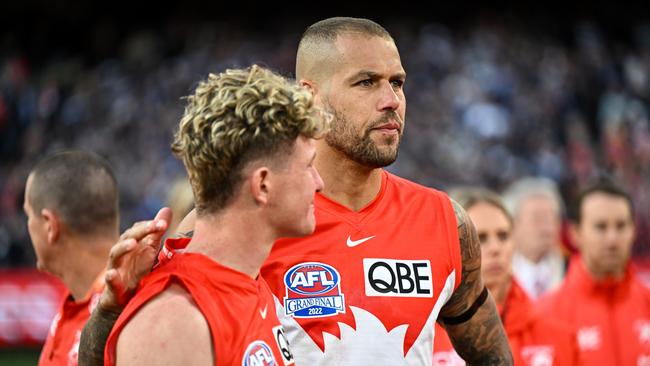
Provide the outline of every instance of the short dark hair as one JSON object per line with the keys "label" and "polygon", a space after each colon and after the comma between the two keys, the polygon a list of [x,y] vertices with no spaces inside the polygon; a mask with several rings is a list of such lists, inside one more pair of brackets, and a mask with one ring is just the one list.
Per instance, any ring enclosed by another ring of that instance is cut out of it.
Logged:
{"label": "short dark hair", "polygon": [[634,219],[634,206],[630,195],[619,185],[609,178],[601,178],[585,186],[579,193],[573,206],[571,217],[574,222],[578,224],[581,222],[582,216],[582,205],[587,197],[595,193],[602,193],[618,197],[625,199],[628,205],[632,219]]}
{"label": "short dark hair", "polygon": [[342,17],[332,17],[315,23],[308,27],[302,35],[300,43],[319,40],[322,41],[334,42],[339,35],[343,33],[358,33],[371,36],[375,36],[392,39],[390,33],[380,25],[371,20],[362,18]]}
{"label": "short dark hair", "polygon": [[39,213],[45,208],[55,211],[69,228],[77,233],[89,234],[116,229],[119,221],[119,214],[118,207],[119,203],[116,179],[108,163],[101,157],[93,153],[76,150],[69,150],[53,154],[40,161],[31,172],[31,185],[28,200],[34,212]]}

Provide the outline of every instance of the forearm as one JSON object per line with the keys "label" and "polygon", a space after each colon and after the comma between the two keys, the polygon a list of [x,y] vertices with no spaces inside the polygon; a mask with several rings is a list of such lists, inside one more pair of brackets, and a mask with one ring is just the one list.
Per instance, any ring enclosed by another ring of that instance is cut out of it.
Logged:
{"label": "forearm", "polygon": [[82,332],[80,340],[78,359],[78,366],[100,366],[104,365],[104,351],[107,340],[113,326],[119,317],[119,313],[102,309],[98,305],[91,315]]}
{"label": "forearm", "polygon": [[512,357],[509,344],[495,305],[490,296],[472,317],[469,321],[455,325],[443,325],[446,329],[455,348],[459,355],[470,365],[513,365]]}

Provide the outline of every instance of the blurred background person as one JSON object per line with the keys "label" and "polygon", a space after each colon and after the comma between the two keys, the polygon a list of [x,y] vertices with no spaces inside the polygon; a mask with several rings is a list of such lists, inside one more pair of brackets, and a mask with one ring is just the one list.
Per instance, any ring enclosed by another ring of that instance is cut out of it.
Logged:
{"label": "blurred background person", "polygon": [[534,299],[558,285],[564,277],[566,265],[566,257],[562,251],[561,236],[562,219],[564,210],[563,203],[555,182],[547,178],[539,177],[525,177],[513,182],[503,193],[504,201],[513,219],[514,224],[512,234],[512,239],[515,244],[515,251],[512,264],[514,273],[524,290]]}
{"label": "blurred background person", "polygon": [[110,248],[119,238],[118,191],[116,181],[108,164],[96,154],[80,151],[65,151],[48,156],[37,164],[27,179],[25,193],[24,210],[27,217],[27,227],[36,255],[38,269],[49,273],[61,279],[68,291],[53,321],[39,360],[39,366],[76,366],[81,331],[98,300],[104,286],[103,277]]}
{"label": "blurred background person", "polygon": [[554,318],[573,327],[576,331],[581,358],[588,365],[650,365],[650,291],[640,281],[629,262],[635,235],[633,205],[629,195],[620,187],[609,181],[603,180],[587,186],[577,198],[571,231],[580,254],[571,260],[567,276],[559,288],[541,298],[539,304],[540,308],[547,317]]}
{"label": "blurred background person", "polygon": [[[483,188],[464,187],[450,190],[450,196],[465,208],[475,226],[481,245],[481,271],[485,284],[495,300],[506,331],[516,365],[544,366],[559,365],[573,366],[579,364],[575,333],[550,317],[543,317],[512,273],[512,262],[515,245],[513,239],[513,221],[498,194]],[[452,366],[466,364],[455,352],[449,339],[443,328],[438,325],[436,327],[433,364],[437,366],[447,365]]]}
{"label": "blurred background person", "polygon": [[172,211],[172,219],[169,225],[168,233],[176,233],[176,228],[180,222],[194,207],[194,198],[188,178],[184,175],[177,177],[173,182],[166,201],[167,202],[165,206],[170,208]]}

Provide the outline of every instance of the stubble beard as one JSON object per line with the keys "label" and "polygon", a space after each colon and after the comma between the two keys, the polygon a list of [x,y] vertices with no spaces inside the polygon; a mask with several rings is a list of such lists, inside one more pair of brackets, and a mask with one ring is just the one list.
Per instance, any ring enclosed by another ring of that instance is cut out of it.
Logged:
{"label": "stubble beard", "polygon": [[370,123],[360,138],[360,131],[340,113],[327,105],[327,111],[332,114],[333,118],[331,123],[329,132],[325,135],[325,142],[331,147],[343,153],[350,159],[361,165],[371,168],[380,168],[385,167],[393,163],[397,158],[402,131],[397,135],[383,136],[381,137],[386,146],[385,148],[379,148],[370,136],[374,128],[385,123],[390,119],[399,120],[399,116],[393,111],[387,112],[379,119]]}

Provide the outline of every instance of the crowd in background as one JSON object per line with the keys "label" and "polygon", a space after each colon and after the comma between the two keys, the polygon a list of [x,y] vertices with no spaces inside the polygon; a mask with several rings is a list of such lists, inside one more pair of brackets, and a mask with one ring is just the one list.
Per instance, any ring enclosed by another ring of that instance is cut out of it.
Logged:
{"label": "crowd in background", "polygon": [[[461,184],[483,185],[499,191],[519,177],[533,175],[549,177],[559,184],[564,200],[570,202],[581,184],[596,176],[606,174],[619,180],[631,192],[636,206],[638,237],[634,255],[643,257],[650,248],[650,24],[630,25],[630,39],[622,40],[610,36],[596,24],[577,21],[571,33],[561,39],[540,30],[533,31],[498,22],[452,27],[434,23],[392,22],[384,24],[396,39],[407,72],[407,125],[398,160],[389,170],[422,184],[442,189]],[[45,60],[32,60],[18,49],[0,55],[0,266],[33,266],[33,257],[22,211],[22,199],[26,175],[41,155],[64,148],[90,149],[106,157],[114,168],[120,187],[122,228],[150,216],[168,201],[172,184],[184,173],[180,162],[172,156],[169,146],[183,108],[182,96],[189,95],[199,79],[229,67],[263,63],[290,77],[293,73],[294,57],[301,29],[288,27],[286,31],[269,33],[255,32],[230,24],[216,22],[208,24],[171,24],[163,29],[134,31],[119,41],[118,52],[106,58],[89,62],[84,54],[55,56]],[[108,33],[102,29],[93,29],[96,44],[101,44]]]}

